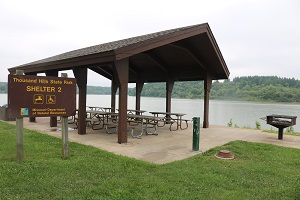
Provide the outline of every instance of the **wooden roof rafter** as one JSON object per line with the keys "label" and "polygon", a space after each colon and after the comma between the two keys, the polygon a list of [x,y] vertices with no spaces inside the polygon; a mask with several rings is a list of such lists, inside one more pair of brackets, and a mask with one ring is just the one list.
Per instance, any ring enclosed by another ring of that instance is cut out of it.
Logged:
{"label": "wooden roof rafter", "polygon": [[89,67],[89,69],[109,79],[112,80],[113,76],[112,72],[109,71],[100,66],[96,66],[98,67]]}
{"label": "wooden roof rafter", "polygon": [[165,65],[158,56],[153,53],[149,51],[145,52],[144,52],[141,54],[147,55],[151,60],[152,61],[154,62],[156,66],[157,66],[163,71],[167,74],[169,73],[166,66]]}
{"label": "wooden roof rafter", "polygon": [[191,56],[192,59],[197,62],[197,63],[203,70],[207,70],[207,68],[198,58],[195,54],[196,53],[193,53],[191,49],[177,44],[171,43],[173,44],[169,44],[166,46],[171,46],[171,47],[180,49],[184,51]]}

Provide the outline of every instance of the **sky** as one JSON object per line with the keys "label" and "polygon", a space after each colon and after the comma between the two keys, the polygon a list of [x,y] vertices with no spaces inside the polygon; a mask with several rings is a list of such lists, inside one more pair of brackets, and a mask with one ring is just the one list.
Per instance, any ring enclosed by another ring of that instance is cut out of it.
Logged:
{"label": "sky", "polygon": [[[149,1],[127,0],[112,0],[108,1],[92,0],[43,0],[0,0],[0,82],[7,82],[8,68],[13,67],[73,50],[122,39],[180,27],[205,23],[209,24],[230,72],[230,78],[245,76],[273,76],[300,79],[300,0],[294,0],[208,0],[174,0],[170,1],[154,0]],[[88,70],[88,85],[101,86],[110,86],[110,81]],[[70,70],[69,77],[74,77]]]}

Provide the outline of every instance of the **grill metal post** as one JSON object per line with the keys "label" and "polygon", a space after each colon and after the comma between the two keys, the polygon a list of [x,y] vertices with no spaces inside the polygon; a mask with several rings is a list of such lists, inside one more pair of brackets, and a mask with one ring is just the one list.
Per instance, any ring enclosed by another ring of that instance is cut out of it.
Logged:
{"label": "grill metal post", "polygon": [[283,132],[284,128],[292,126],[296,124],[296,120],[297,116],[278,115],[277,115],[271,115],[267,116],[267,124],[269,124],[277,128],[278,128],[278,139],[281,140],[283,139]]}

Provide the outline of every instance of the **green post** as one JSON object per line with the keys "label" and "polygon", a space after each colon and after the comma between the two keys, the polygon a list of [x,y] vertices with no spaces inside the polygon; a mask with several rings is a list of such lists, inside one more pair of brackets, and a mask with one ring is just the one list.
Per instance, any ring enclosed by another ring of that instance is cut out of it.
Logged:
{"label": "green post", "polygon": [[193,149],[191,150],[195,151],[199,151],[199,147],[200,133],[200,117],[193,117]]}

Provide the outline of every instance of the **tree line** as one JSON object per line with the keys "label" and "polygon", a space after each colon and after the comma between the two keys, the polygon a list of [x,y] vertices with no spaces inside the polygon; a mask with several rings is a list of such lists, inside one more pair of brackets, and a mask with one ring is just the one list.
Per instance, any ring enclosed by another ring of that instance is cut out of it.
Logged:
{"label": "tree line", "polygon": [[[237,77],[232,80],[218,81],[213,81],[210,96],[211,99],[229,100],[256,101],[283,102],[300,102],[300,81],[293,78],[282,78],[275,76],[249,76],[245,77]],[[191,81],[189,82],[175,82],[172,94],[173,98],[200,99],[204,97],[204,81]],[[147,97],[166,97],[166,83],[148,83],[144,85],[141,95]],[[111,87],[91,86],[87,86],[87,93],[92,94],[107,95],[111,94]],[[0,93],[7,93],[7,82],[0,82]],[[135,88],[129,88],[128,91],[129,95],[135,96]]]}
{"label": "tree line", "polygon": [[[246,77],[235,77],[232,81],[226,80],[222,82],[218,81],[213,81],[210,96],[211,99],[228,100],[257,101],[280,102],[300,102],[300,81],[293,78],[282,78],[275,76],[248,76]],[[204,81],[192,81],[190,82],[175,82],[172,95],[173,98],[183,98],[196,99],[204,97]],[[145,84],[141,95],[149,97],[166,97],[166,83],[151,83],[149,84]],[[130,91],[130,95],[135,95],[135,90]]]}

